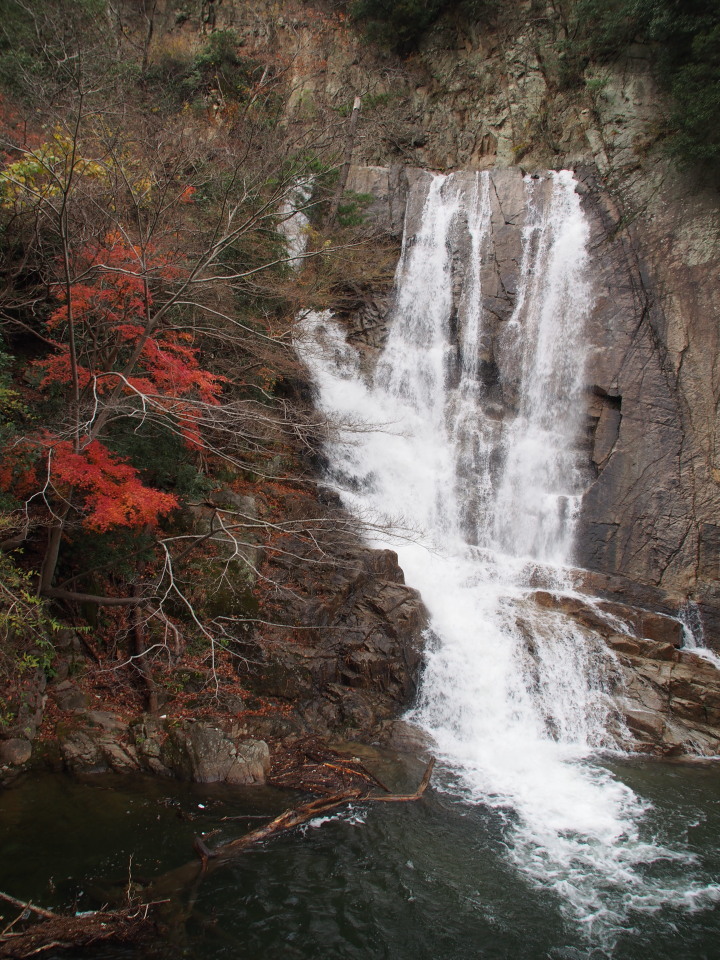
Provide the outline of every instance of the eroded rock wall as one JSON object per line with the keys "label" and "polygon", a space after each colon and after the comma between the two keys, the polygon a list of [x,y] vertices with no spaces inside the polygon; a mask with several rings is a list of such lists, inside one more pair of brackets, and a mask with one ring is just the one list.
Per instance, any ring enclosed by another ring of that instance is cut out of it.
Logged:
{"label": "eroded rock wall", "polygon": [[[169,5],[156,43],[191,30],[234,29],[245,54],[271,64],[286,83],[288,124],[323,121],[340,141],[354,96],[364,101],[354,147],[356,164],[376,170],[351,179],[350,187],[360,193],[385,193],[395,198],[384,214],[389,229],[396,234],[401,220],[402,168],[513,170],[517,173],[572,166],[582,181],[592,219],[596,290],[588,417],[590,482],[583,511],[577,561],[604,577],[608,591],[655,598],[654,603],[676,609],[690,597],[699,606],[708,642],[720,647],[720,448],[717,411],[720,400],[717,317],[720,310],[720,217],[717,192],[669,163],[660,137],[668,104],[653,78],[653,49],[636,45],[615,61],[569,71],[558,43],[564,27],[555,5],[519,0],[503,4],[495,23],[445,17],[428,33],[417,55],[406,61],[368,45],[331,4],[268,0],[215,0],[178,21]],[[504,292],[486,306],[503,314],[513,290],[499,272]],[[364,325],[382,337],[382,311],[374,308]]]}

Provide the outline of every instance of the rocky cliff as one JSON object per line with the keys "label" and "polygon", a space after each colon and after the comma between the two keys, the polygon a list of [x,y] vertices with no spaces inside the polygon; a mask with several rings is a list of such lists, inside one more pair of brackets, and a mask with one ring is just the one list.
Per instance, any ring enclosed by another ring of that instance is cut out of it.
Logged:
{"label": "rocky cliff", "polygon": [[[609,598],[602,602],[539,591],[528,615],[542,631],[542,609],[560,609],[586,629],[604,640],[616,655],[610,682],[624,727],[621,737],[633,740],[637,750],[667,754],[688,752],[715,756],[720,748],[719,675],[715,665],[684,649],[684,629],[676,614],[688,605],[684,594],[659,587],[691,523],[676,490],[682,485],[681,456],[684,440],[678,392],[668,380],[645,291],[643,272],[626,239],[616,228],[613,207],[597,183],[597,171],[578,168],[579,184],[590,228],[588,275],[593,278],[593,301],[585,333],[590,345],[584,410],[586,429],[578,456],[584,467],[585,489],[575,561],[579,567],[574,581],[583,593]],[[485,419],[499,426],[496,436],[487,424],[483,429],[484,443],[498,443],[495,452],[486,453],[489,465],[501,466],[503,459],[501,422],[517,415],[521,368],[511,320],[522,283],[523,234],[533,212],[527,193],[532,184],[534,202],[541,203],[537,190],[551,190],[550,178],[528,177],[515,167],[489,172],[490,218],[482,257],[483,327],[478,368]],[[431,175],[417,168],[355,167],[349,181],[353,189],[370,192],[376,200],[369,209],[378,222],[391,231],[399,208],[404,205],[408,241],[418,234]],[[462,287],[469,260],[461,227],[451,236],[457,342],[463,342]],[[377,350],[387,334],[383,323],[365,324],[362,312],[355,317],[350,339]],[[463,171],[452,179],[456,189],[465,195],[464,209],[471,209],[477,174]]]}
{"label": "rocky cliff", "polygon": [[[677,620],[670,639],[647,626],[647,610],[673,615],[690,607],[707,644],[720,650],[720,470],[717,411],[720,389],[716,316],[720,308],[720,216],[717,193],[668,163],[658,131],[665,106],[653,76],[653,50],[638,45],[614,63],[588,64],[569,81],[557,44],[559,21],[551,5],[521,0],[507,3],[491,26],[447,17],[430,30],[417,54],[406,60],[367,45],[331,2],[210,0],[182,5],[158,0],[150,62],[197,44],[212,30],[233,30],[242,52],[282,85],[287,128],[324,125],[343,152],[354,98],[362,100],[348,189],[365,197],[365,215],[398,240],[405,220],[409,185],[428,170],[492,170],[494,186],[494,258],[483,267],[488,327],[480,369],[501,416],[513,403],[512,372],[503,369],[499,340],[512,307],[519,257],[524,174],[573,167],[592,226],[594,305],[588,331],[592,342],[584,447],[587,474],[576,559],[586,591],[625,604],[628,633],[606,632],[620,659],[626,718],[638,742],[651,750],[717,752],[717,696],[710,666],[678,649]],[[296,582],[294,572],[276,566],[286,620],[315,631],[279,631],[270,645],[245,645],[243,671],[256,691],[292,706],[293,720],[258,717],[236,736],[268,737],[343,730],[352,736],[374,736],[412,696],[420,661],[418,639],[424,622],[421,604],[390,555],[375,556],[355,543]],[[355,338],[373,348],[383,341],[386,301],[369,296],[352,317]],[[158,739],[141,730],[131,765],[147,766],[143,744]],[[96,743],[90,752],[98,763],[114,766]],[[168,755],[167,769],[186,763]]]}
{"label": "rocky cliff", "polygon": [[[417,55],[406,61],[370,48],[330,6],[288,2],[247,4],[225,0],[211,4],[213,25],[235,29],[249,54],[287,64],[290,89],[288,122],[322,114],[342,120],[356,95],[364,102],[354,150],[356,163],[438,169],[486,169],[524,171],[572,166],[580,176],[592,216],[596,287],[593,320],[592,386],[588,396],[589,465],[593,475],[584,502],[577,563],[600,574],[606,591],[676,610],[691,600],[698,604],[707,643],[720,647],[720,471],[717,410],[720,387],[717,369],[720,252],[718,194],[670,165],[657,138],[665,105],[652,74],[653,49],[636,46],[614,63],[589,64],[569,83],[556,41],[560,25],[552,8],[520,1],[507,5],[493,26],[445,18],[430,31]],[[387,225],[397,231],[402,207],[396,190],[380,186],[380,192],[394,198]],[[349,185],[359,193],[379,188],[359,173]]]}

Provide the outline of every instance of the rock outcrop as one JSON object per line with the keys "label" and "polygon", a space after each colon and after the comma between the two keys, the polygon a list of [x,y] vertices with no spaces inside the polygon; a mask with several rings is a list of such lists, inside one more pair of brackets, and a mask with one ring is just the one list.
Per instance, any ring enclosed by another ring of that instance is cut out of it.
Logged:
{"label": "rock outcrop", "polygon": [[270,751],[265,742],[249,738],[242,725],[229,718],[216,723],[186,720],[178,723],[160,718],[145,718],[131,725],[108,711],[90,711],[79,715],[74,721],[58,731],[62,761],[67,769],[77,773],[127,772],[145,772],[201,783],[225,782],[233,785],[263,783],[270,764]]}
{"label": "rock outcrop", "polygon": [[[281,556],[273,559],[272,576],[277,584],[292,583],[292,590],[285,591],[278,612],[291,628],[267,632],[262,640],[250,638],[236,647],[243,676],[253,692],[285,702],[291,709],[286,719],[255,720],[255,728],[276,736],[299,730],[317,733],[338,733],[349,739],[381,739],[390,730],[391,722],[410,704],[417,688],[422,659],[422,633],[427,623],[426,613],[417,591],[406,586],[395,554],[389,550],[372,550],[352,540],[323,561],[297,566],[290,556],[285,563]],[[303,545],[299,542],[290,545],[295,556],[302,555]]]}
{"label": "rock outcrop", "polygon": [[683,649],[684,637],[683,625],[677,619],[654,611],[619,603],[586,598],[580,594],[564,595],[538,590],[531,598],[540,608],[560,610],[566,615],[603,638],[613,655],[608,671],[608,680],[622,725],[615,733],[622,745],[637,752],[660,756],[717,756],[720,752],[720,664],[691,649]]}

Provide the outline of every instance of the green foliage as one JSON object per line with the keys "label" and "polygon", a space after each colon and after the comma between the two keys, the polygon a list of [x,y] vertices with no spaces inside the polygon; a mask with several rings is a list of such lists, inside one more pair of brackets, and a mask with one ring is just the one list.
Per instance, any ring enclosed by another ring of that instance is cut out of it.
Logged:
{"label": "green foliage", "polygon": [[13,387],[9,369],[12,359],[3,349],[2,339],[0,342],[0,444],[4,445],[16,432],[17,422],[30,416],[27,407],[22,400],[18,392]]}
{"label": "green foliage", "polygon": [[496,0],[355,0],[350,5],[350,17],[363,28],[368,39],[389,47],[404,57],[416,50],[425,33],[443,13],[455,10],[459,15],[479,19],[488,19],[497,7]]}
{"label": "green foliage", "polygon": [[426,30],[437,20],[445,5],[444,0],[357,0],[350,6],[351,17],[357,22],[363,24],[367,38],[391,47],[403,56],[415,50]]}
{"label": "green foliage", "polygon": [[[108,533],[101,533],[75,528],[69,536],[72,548],[67,563],[61,562],[61,578],[83,573],[82,585],[86,592],[92,592],[93,586],[102,592],[109,582],[130,582],[137,577],[137,572],[143,565],[152,561],[155,538],[148,531],[119,528]],[[93,609],[84,611],[86,617],[97,616],[97,611]]]}
{"label": "green foliage", "polygon": [[52,671],[52,663],[54,656],[54,648],[50,638],[51,633],[59,629],[60,625],[48,614],[42,601],[37,598],[32,591],[30,574],[21,571],[10,556],[0,551],[0,675],[9,680],[21,676],[31,670],[42,669],[49,675]]}
{"label": "green foliage", "polygon": [[[123,63],[107,56],[109,23],[106,13],[106,0],[44,0],[40,3],[28,3],[23,0],[0,0],[0,84],[17,97],[46,103],[55,92],[64,91],[70,86],[76,86],[95,68],[99,67],[105,82],[112,83],[114,75],[127,69]],[[101,47],[104,53],[101,64],[97,53]]]}
{"label": "green foliage", "polygon": [[671,151],[681,162],[707,165],[717,175],[716,165],[720,160],[720,21],[706,33],[698,33],[693,37],[688,62],[679,64],[669,71],[668,78],[675,103],[671,121],[675,130],[669,143]]}
{"label": "green foliage", "polygon": [[146,82],[164,98],[177,105],[193,101],[197,98],[215,92],[223,98],[240,102],[247,98],[249,92],[262,76],[262,68],[255,60],[240,57],[237,52],[237,37],[233,30],[220,30],[212,33],[207,42],[193,57],[185,51],[163,50],[156,63],[150,66],[146,74]]}
{"label": "green foliage", "polygon": [[176,424],[176,432],[166,428],[172,424],[162,425],[149,421],[139,427],[131,421],[118,420],[108,437],[109,445],[113,452],[134,465],[141,473],[143,482],[159,489],[173,492],[181,498],[195,500],[204,497],[212,486],[205,475],[196,466],[180,434],[180,428]]}
{"label": "green foliage", "polygon": [[337,217],[337,221],[339,225],[344,227],[359,226],[364,222],[364,210],[373,202],[374,198],[372,194],[364,194],[351,191],[345,191],[341,202],[338,206]]}
{"label": "green foliage", "polygon": [[583,54],[599,59],[615,57],[635,39],[656,44],[655,63],[660,81],[672,95],[673,103],[668,142],[671,152],[682,163],[709,167],[712,173],[720,158],[720,6],[716,0],[583,0],[577,0],[573,14],[574,24],[569,34],[569,47],[576,55]]}
{"label": "green foliage", "polygon": [[[366,94],[361,97],[361,105],[364,113],[371,112],[379,107],[386,106],[392,100],[392,94],[387,92],[373,94]],[[353,103],[349,102],[335,109],[340,116],[347,117],[352,113]]]}

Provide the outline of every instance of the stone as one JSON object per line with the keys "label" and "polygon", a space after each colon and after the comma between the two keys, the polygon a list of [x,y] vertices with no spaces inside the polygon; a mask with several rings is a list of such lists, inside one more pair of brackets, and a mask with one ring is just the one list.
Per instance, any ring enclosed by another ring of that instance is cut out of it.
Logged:
{"label": "stone", "polygon": [[68,712],[82,712],[88,707],[88,698],[86,694],[77,687],[66,681],[52,690],[52,695],[59,709]]}
{"label": "stone", "polygon": [[22,738],[11,738],[11,739],[0,741],[0,763],[16,766],[20,766],[26,763],[30,760],[32,752],[32,745],[29,740]]}
{"label": "stone", "polygon": [[100,727],[104,730],[116,734],[120,734],[125,733],[128,729],[128,724],[116,715],[106,711],[95,710],[88,711],[83,715],[83,720],[91,725]]}
{"label": "stone", "polygon": [[123,744],[117,741],[108,739],[100,742],[103,756],[110,768],[117,773],[136,772],[140,766],[137,752],[133,746],[128,744]]}
{"label": "stone", "polygon": [[179,777],[199,783],[225,782],[235,784],[264,783],[270,764],[269,748],[263,741],[251,740],[238,740],[230,738],[219,728],[208,723],[184,721],[180,727],[172,729],[160,752],[161,762]]}
{"label": "stone", "polygon": [[665,724],[662,718],[654,711],[641,709],[633,707],[627,707],[623,712],[627,725],[631,731],[645,738],[649,738],[655,743],[661,743],[665,728]]}
{"label": "stone", "polygon": [[85,730],[76,730],[71,732],[65,737],[61,739],[60,746],[62,756],[67,768],[74,772],[92,773],[105,772],[110,768],[96,737],[90,732]]}

